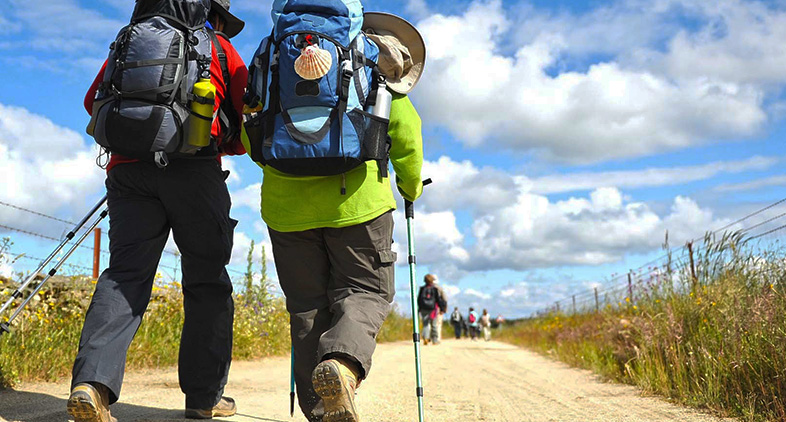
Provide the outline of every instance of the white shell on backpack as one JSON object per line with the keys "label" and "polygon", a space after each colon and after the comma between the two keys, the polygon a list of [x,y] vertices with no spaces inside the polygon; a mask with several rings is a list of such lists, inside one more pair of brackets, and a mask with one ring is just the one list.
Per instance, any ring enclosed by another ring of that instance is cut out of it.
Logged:
{"label": "white shell on backpack", "polygon": [[321,48],[315,45],[309,45],[301,51],[301,55],[296,60],[294,64],[295,72],[304,79],[309,80],[316,80],[326,75],[331,67],[333,61],[332,54],[328,51]]}

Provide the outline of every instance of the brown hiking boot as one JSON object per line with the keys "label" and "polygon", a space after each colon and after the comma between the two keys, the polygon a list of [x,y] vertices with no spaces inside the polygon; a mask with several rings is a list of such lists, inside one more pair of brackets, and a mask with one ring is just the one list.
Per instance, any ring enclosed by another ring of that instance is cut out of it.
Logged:
{"label": "brown hiking boot", "polygon": [[358,376],[348,366],[338,359],[328,359],[318,364],[312,374],[312,384],[318,395],[323,399],[325,410],[322,422],[360,422],[355,405],[355,393],[358,383]]}
{"label": "brown hiking boot", "polygon": [[111,416],[109,409],[109,393],[108,388],[100,384],[93,385],[86,383],[80,383],[73,388],[67,402],[67,410],[70,416],[77,422],[117,422],[117,419]]}
{"label": "brown hiking boot", "polygon": [[235,402],[232,398],[222,396],[218,403],[212,409],[185,409],[185,418],[192,419],[211,419],[214,417],[229,417],[235,415],[237,410]]}

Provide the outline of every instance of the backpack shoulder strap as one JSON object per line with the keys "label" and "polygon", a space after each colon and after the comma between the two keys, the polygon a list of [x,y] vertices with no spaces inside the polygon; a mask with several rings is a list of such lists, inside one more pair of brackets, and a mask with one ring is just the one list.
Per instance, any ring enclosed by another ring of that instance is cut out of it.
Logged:
{"label": "backpack shoulder strap", "polygon": [[219,63],[225,88],[225,92],[224,99],[219,106],[219,111],[218,115],[222,128],[225,132],[224,135],[225,139],[230,139],[239,133],[238,123],[239,119],[232,100],[231,91],[231,76],[228,67],[227,56],[218,38],[219,35],[229,41],[228,37],[222,33],[211,29],[207,29],[208,34],[210,35],[211,41],[216,50],[217,56]]}

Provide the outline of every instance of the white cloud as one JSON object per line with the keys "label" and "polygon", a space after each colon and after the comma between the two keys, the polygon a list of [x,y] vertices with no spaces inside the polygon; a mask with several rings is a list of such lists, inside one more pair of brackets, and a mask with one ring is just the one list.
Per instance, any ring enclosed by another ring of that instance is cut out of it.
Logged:
{"label": "white cloud", "polygon": [[[61,127],[44,117],[30,112],[23,108],[0,104],[0,180],[4,181],[0,190],[0,196],[7,202],[44,213],[57,215],[67,219],[77,220],[83,216],[78,214],[89,209],[88,202],[103,190],[104,171],[95,165],[96,152],[81,135],[69,129]],[[0,207],[0,219],[8,225],[31,229],[40,229],[42,225],[40,218],[5,207]]]}
{"label": "white cloud", "polygon": [[231,192],[233,207],[247,207],[254,211],[259,212],[261,204],[261,183],[258,183],[249,185],[238,191]]}
{"label": "white cloud", "polygon": [[620,188],[640,188],[660,186],[678,185],[696,181],[709,179],[723,173],[734,174],[750,171],[759,171],[768,169],[781,161],[780,158],[755,156],[748,159],[737,161],[719,161],[701,165],[664,168],[649,168],[640,170],[600,172],[571,173],[551,175],[532,179],[532,192],[544,194],[590,190],[606,186],[612,186]]}
{"label": "white cloud", "polygon": [[[436,267],[440,269],[440,273],[449,279],[455,274],[445,267],[466,263],[471,257],[464,245],[464,236],[458,228],[455,216],[452,211],[426,212],[421,209],[416,213],[416,217],[413,222],[414,228],[416,254],[419,262],[437,263]],[[394,250],[398,255],[398,265],[407,265],[407,224],[402,212],[398,211],[394,213],[395,227],[394,238],[400,240],[393,245]]]}
{"label": "white cloud", "polygon": [[226,181],[228,185],[240,183],[241,181],[241,174],[238,169],[237,164],[237,158],[229,157],[223,157],[221,161],[222,166],[223,170],[230,172],[227,180]]}
{"label": "white cloud", "polygon": [[33,2],[26,0],[10,0],[10,13],[16,21],[24,25],[25,31],[30,37],[30,45],[37,49],[62,53],[83,55],[89,52],[96,53],[100,51],[108,51],[109,44],[121,28],[129,22],[110,18],[98,11],[81,7],[76,0],[37,0]]}
{"label": "white cloud", "polygon": [[[660,247],[667,229],[674,245],[701,236],[704,232],[725,225],[725,221],[687,197],[676,197],[670,210],[661,215],[647,204],[624,196],[618,187],[597,187],[586,195],[576,195],[556,202],[533,190],[533,182],[523,174],[500,177],[499,169],[487,168],[480,169],[468,162],[458,163],[442,156],[438,161],[426,163],[435,175],[468,174],[465,178],[457,176],[454,180],[434,184],[424,199],[417,202],[418,209],[415,218],[419,262],[423,262],[448,279],[457,279],[469,272],[507,269],[520,271],[535,268],[570,265],[596,265],[620,261],[628,254],[649,252]],[[470,195],[468,199],[454,199],[473,189],[476,180],[486,180],[485,190],[496,195]],[[471,231],[460,231],[455,215],[464,211],[472,216]],[[405,226],[399,216],[397,223],[397,239],[406,239]],[[733,163],[724,167],[737,169],[746,165]],[[496,204],[492,208],[485,203],[488,199]],[[433,195],[439,196],[439,200],[427,199]],[[494,202],[494,197],[509,199]],[[584,177],[592,180],[591,174]]]}
{"label": "white cloud", "polygon": [[432,179],[433,184],[427,187],[427,194],[421,198],[417,204],[425,204],[430,210],[452,210],[466,208],[494,209],[510,204],[512,199],[509,193],[516,188],[516,183],[509,173],[491,167],[479,168],[469,161],[456,162],[446,156],[442,156],[435,162],[425,161],[421,172]]}
{"label": "white cloud", "polygon": [[[248,254],[252,240],[245,232],[235,231],[234,235],[232,256],[230,265],[241,266],[245,268],[247,264]],[[272,245],[267,237],[253,239],[255,243],[252,259],[257,272],[262,259],[262,249],[264,245],[267,266],[268,276],[274,275],[275,271],[272,249]]]}
{"label": "white cloud", "polygon": [[406,7],[405,9],[408,14],[418,19],[423,19],[428,17],[431,13],[427,3],[425,0],[407,0]]}
{"label": "white cloud", "polygon": [[725,193],[731,192],[751,191],[773,186],[781,187],[786,185],[786,175],[777,175],[779,176],[774,176],[746,182],[720,185],[713,190]]}
{"label": "white cloud", "polygon": [[553,76],[553,69],[570,48],[563,32],[539,32],[530,39],[513,41],[515,52],[507,55],[510,28],[516,24],[507,15],[500,1],[481,2],[477,1],[461,16],[434,15],[418,23],[429,47],[429,60],[423,80],[415,94],[424,119],[448,128],[453,135],[472,148],[491,143],[518,151],[535,151],[546,157],[577,163],[585,163],[655,154],[723,140],[736,140],[757,134],[768,120],[764,105],[765,91],[762,87],[724,79],[716,75],[704,74],[674,78],[658,70],[661,66],[630,68],[614,60],[592,64],[585,72],[566,71]]}
{"label": "white cloud", "polygon": [[783,70],[786,65],[786,46],[783,42],[786,37],[786,9],[758,1],[724,0],[709,2],[694,0],[685,0],[679,3],[703,18],[705,25],[698,31],[681,30],[670,42],[667,55],[661,59],[671,75],[678,77],[709,77],[737,83],[783,84],[785,78]]}

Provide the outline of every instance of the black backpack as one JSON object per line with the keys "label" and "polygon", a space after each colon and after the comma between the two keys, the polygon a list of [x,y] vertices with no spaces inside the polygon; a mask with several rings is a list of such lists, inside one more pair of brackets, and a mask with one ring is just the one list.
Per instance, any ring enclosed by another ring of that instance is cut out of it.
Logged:
{"label": "black backpack", "polygon": [[167,155],[192,155],[200,149],[186,142],[190,119],[205,118],[191,113],[190,104],[195,100],[192,90],[199,77],[210,79],[209,71],[212,58],[211,35],[205,26],[210,8],[211,0],[141,0],[136,3],[130,24],[121,29],[111,46],[103,81],[99,86],[88,131],[103,148],[131,158],[155,161],[161,167],[168,163]]}
{"label": "black backpack", "polygon": [[419,294],[418,299],[418,303],[419,309],[424,310],[431,310],[435,309],[438,302],[438,292],[437,288],[433,286],[425,286],[421,288]]}

